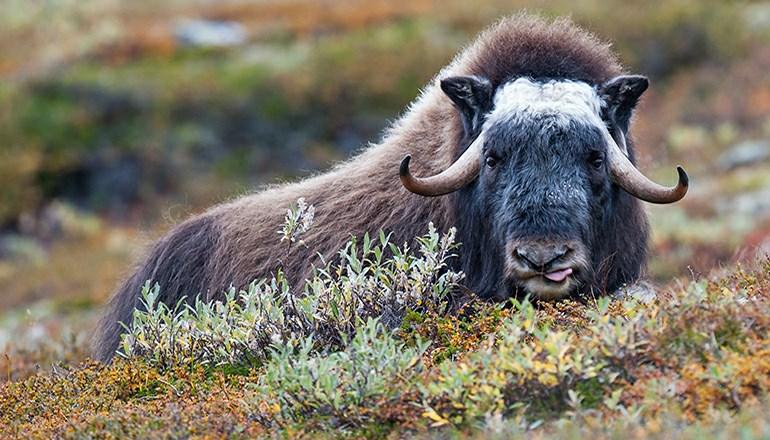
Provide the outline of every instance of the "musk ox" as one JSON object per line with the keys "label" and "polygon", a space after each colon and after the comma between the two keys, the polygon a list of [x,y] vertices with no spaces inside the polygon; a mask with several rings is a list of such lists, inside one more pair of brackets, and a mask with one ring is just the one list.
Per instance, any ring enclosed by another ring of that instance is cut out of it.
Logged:
{"label": "musk ox", "polygon": [[[466,274],[466,285],[483,297],[501,299],[528,293],[539,298],[555,298],[581,291],[609,292],[638,279],[644,270],[649,227],[640,200],[667,204],[681,199],[687,191],[688,177],[680,167],[677,185],[668,188],[649,181],[636,167],[629,129],[632,112],[649,82],[642,76],[626,75],[608,46],[566,20],[551,21],[519,14],[502,20],[483,33],[436,76],[402,116],[385,133],[381,141],[324,174],[295,183],[278,186],[219,205],[176,226],[150,249],[145,258],[112,297],[96,334],[95,358],[109,360],[117,348],[123,323],[129,322],[144,283],[149,280],[160,285],[163,303],[173,304],[183,296],[217,300],[229,286],[241,287],[274,271],[280,264],[291,269],[299,285],[311,271],[314,253],[333,254],[353,235],[384,230],[392,232],[395,242],[408,242],[425,231],[430,221],[442,230],[456,225],[461,248],[455,265]],[[301,196],[316,207],[314,226],[304,237],[309,249],[298,248],[287,257],[279,251],[280,237],[276,232],[287,208]]]}

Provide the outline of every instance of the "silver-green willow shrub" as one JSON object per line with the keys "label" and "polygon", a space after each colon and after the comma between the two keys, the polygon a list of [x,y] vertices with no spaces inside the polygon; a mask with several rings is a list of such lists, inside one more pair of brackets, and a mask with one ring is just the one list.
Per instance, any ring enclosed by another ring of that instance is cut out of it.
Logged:
{"label": "silver-green willow shrub", "polygon": [[[193,363],[208,365],[258,365],[268,358],[270,349],[290,345],[297,341],[317,352],[333,352],[344,348],[349,340],[371,319],[376,317],[385,329],[397,328],[408,311],[446,313],[448,306],[448,293],[462,278],[462,274],[451,270],[447,265],[456,248],[454,228],[441,235],[431,224],[427,234],[416,239],[419,248],[416,253],[406,244],[397,247],[383,231],[374,240],[367,234],[360,240],[353,238],[340,250],[333,261],[322,261],[300,292],[294,291],[281,267],[268,279],[255,281],[244,291],[229,290],[223,300],[210,303],[197,299],[190,305],[183,301],[172,308],[158,301],[159,287],[146,284],[142,292],[142,307],[135,311],[132,322],[123,337],[119,354],[124,357],[140,357],[159,367]],[[301,245],[300,235],[312,226],[313,208],[301,201],[287,213],[286,222],[279,232],[288,242],[287,249],[296,241]]]}
{"label": "silver-green willow shrub", "polygon": [[358,409],[374,406],[385,399],[396,399],[405,388],[409,388],[422,371],[421,359],[430,342],[420,341],[414,346],[408,347],[384,330],[378,319],[369,318],[359,329],[350,341],[345,341],[343,350],[324,355],[315,354],[315,342],[312,337],[296,343],[292,342],[274,350],[257,387],[259,399],[275,402],[279,412],[273,416],[273,421],[297,421],[312,415],[333,417],[333,424],[355,425],[367,418]]}

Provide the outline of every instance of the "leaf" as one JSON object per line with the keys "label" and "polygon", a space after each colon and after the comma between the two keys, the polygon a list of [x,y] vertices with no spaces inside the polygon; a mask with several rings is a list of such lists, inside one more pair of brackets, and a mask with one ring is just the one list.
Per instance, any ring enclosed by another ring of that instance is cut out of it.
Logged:
{"label": "leaf", "polygon": [[448,420],[441,416],[434,410],[431,408],[423,413],[422,416],[428,418],[434,422],[429,426],[434,427],[438,427],[446,425],[450,423]]}

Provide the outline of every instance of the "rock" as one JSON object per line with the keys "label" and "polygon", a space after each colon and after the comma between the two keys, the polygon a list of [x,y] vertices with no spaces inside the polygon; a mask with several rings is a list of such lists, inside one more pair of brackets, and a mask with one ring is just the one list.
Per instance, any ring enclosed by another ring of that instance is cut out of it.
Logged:
{"label": "rock", "polygon": [[760,2],[756,4],[747,5],[744,15],[746,21],[749,27],[755,32],[761,32],[770,29],[770,5],[765,2]]}
{"label": "rock", "polygon": [[717,158],[717,164],[720,169],[724,171],[728,171],[739,167],[751,165],[761,162],[766,161],[770,159],[770,142],[765,140],[754,140],[741,143],[729,149]]}
{"label": "rock", "polygon": [[0,259],[6,259],[14,261],[22,261],[34,264],[43,264],[47,257],[45,249],[34,239],[15,234],[7,234],[0,236]]}
{"label": "rock", "polygon": [[620,300],[627,299],[633,299],[644,304],[650,304],[656,300],[657,296],[657,290],[653,285],[645,281],[638,281],[634,284],[624,286],[611,294],[612,297]]}
{"label": "rock", "polygon": [[198,47],[227,47],[236,46],[242,44],[246,41],[247,35],[245,28],[240,23],[229,21],[197,20],[183,20],[176,24],[174,30],[174,35],[177,41],[182,45]]}
{"label": "rock", "polygon": [[738,213],[745,215],[756,220],[761,218],[770,217],[770,188],[765,188],[759,190],[741,194],[733,198],[728,205],[727,212]]}

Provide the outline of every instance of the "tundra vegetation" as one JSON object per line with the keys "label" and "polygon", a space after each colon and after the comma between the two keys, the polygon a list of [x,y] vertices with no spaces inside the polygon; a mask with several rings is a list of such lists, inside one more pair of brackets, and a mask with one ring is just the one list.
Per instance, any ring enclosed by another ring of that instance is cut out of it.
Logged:
{"label": "tundra vegetation", "polygon": [[[184,303],[172,308],[156,301],[159,291],[148,283],[141,292],[144,309],[135,311],[131,327],[123,337],[118,359],[108,366],[91,362],[9,382],[0,389],[0,409],[5,434],[80,436],[217,435],[235,437],[261,435],[296,435],[368,437],[408,434],[428,437],[449,432],[470,436],[557,436],[590,435],[679,436],[695,438],[705,435],[766,437],[770,430],[765,399],[770,386],[770,259],[750,271],[743,270],[660,293],[653,301],[640,301],[630,289],[615,297],[584,297],[535,305],[526,298],[499,305],[454,293],[464,276],[446,268],[456,246],[453,229],[443,234],[431,227],[415,251],[389,242],[388,236],[352,238],[335,259],[319,266],[301,294],[294,293],[280,268],[272,279],[257,280],[242,292],[229,291],[224,301]],[[298,208],[290,211],[280,232],[288,243],[301,242],[301,230],[311,226]]]}
{"label": "tundra vegetation", "polygon": [[[95,306],[105,301],[145,234],[154,235],[190,212],[258,184],[323,168],[374,138],[460,46],[496,18],[530,2],[441,2],[439,9],[430,1],[338,1],[323,9],[311,1],[269,2],[129,2],[57,0],[43,3],[11,0],[0,16],[0,289],[0,437],[252,437],[256,436],[379,437],[406,435],[429,437],[765,438],[770,434],[768,391],[770,384],[770,262],[762,257],[770,232],[770,98],[767,3],[676,0],[655,7],[616,1],[537,3],[546,15],[570,14],[579,24],[611,40],[630,70],[652,76],[654,86],[642,102],[636,120],[642,166],[655,180],[668,182],[671,163],[687,163],[694,189],[680,205],[650,209],[653,235],[649,273],[658,299],[644,304],[632,297],[604,298],[581,297],[555,302],[514,301],[496,305],[475,300],[469,292],[448,292],[464,275],[442,270],[457,249],[451,231],[426,231],[420,246],[407,250],[384,234],[353,239],[334,259],[320,263],[303,299],[291,302],[281,270],[214,304],[168,307],[153,301],[159,292],[149,284],[142,294],[148,311],[138,313],[115,361],[109,367],[86,360],[88,333],[95,323]],[[179,16],[239,21],[249,32],[249,41],[231,48],[184,47],[174,42],[173,24]],[[286,224],[287,247],[306,246],[296,222]],[[396,257],[381,256],[394,245]]]}

